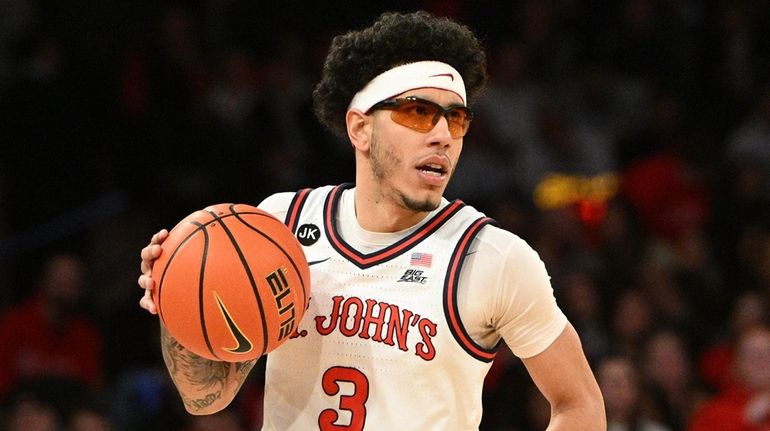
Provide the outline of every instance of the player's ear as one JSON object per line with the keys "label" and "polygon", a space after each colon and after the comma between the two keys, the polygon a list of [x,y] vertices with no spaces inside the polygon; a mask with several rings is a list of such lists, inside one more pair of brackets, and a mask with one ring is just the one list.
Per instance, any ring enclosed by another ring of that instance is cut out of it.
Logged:
{"label": "player's ear", "polygon": [[370,146],[372,123],[373,117],[365,114],[361,111],[357,109],[350,109],[346,115],[346,124],[348,136],[352,145],[357,149],[363,151],[368,151]]}

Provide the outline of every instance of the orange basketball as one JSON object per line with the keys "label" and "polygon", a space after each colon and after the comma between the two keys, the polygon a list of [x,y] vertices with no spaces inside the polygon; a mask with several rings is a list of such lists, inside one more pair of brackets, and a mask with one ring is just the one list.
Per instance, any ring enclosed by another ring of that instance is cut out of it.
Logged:
{"label": "orange basketball", "polygon": [[161,245],[162,253],[154,263],[152,274],[155,285],[153,296],[161,320],[171,335],[186,348],[199,355],[212,360],[236,362],[257,358],[275,349],[289,338],[303,316],[308,304],[310,279],[309,268],[301,247],[290,230],[280,220],[257,208],[242,204],[217,204],[193,213],[178,223]]}

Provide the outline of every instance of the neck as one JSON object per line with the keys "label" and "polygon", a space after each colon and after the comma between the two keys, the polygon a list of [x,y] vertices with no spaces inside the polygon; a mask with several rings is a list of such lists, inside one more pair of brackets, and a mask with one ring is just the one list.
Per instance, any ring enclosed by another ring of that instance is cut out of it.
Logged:
{"label": "neck", "polygon": [[427,216],[428,212],[417,211],[406,208],[397,196],[393,196],[393,192],[389,194],[381,188],[358,185],[363,183],[358,183],[356,187],[354,199],[357,220],[362,229],[372,232],[397,232],[416,225]]}

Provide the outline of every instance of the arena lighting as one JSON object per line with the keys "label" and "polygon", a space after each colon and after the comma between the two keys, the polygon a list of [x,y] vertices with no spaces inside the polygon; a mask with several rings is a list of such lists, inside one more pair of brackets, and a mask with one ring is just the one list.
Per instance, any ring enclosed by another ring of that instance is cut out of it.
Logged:
{"label": "arena lighting", "polygon": [[620,186],[620,176],[612,171],[596,176],[584,176],[559,173],[552,173],[545,176],[536,187],[533,196],[536,206],[542,210],[556,209],[567,207],[577,207],[581,218],[595,219],[597,217],[596,210],[604,208],[607,201],[611,199],[618,193]]}

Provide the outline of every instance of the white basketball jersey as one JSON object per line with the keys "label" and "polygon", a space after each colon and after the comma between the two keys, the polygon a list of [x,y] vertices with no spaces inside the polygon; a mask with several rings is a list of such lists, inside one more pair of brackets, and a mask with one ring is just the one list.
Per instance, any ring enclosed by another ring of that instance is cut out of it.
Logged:
{"label": "white basketball jersey", "polygon": [[456,303],[457,284],[465,256],[474,237],[491,219],[460,201],[449,202],[416,229],[395,243],[370,253],[356,250],[341,237],[335,219],[341,194],[349,185],[301,191],[295,195],[285,220],[301,242],[310,265],[312,286],[309,307],[293,338],[268,355],[264,419],[264,430],[477,430],[480,422],[482,385],[496,350],[482,347],[471,340],[460,321]]}

